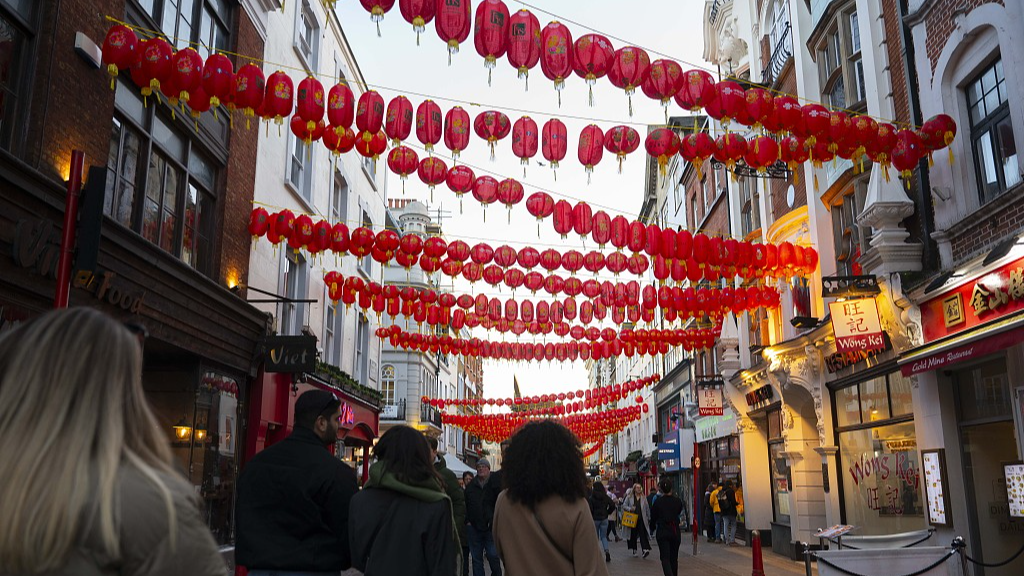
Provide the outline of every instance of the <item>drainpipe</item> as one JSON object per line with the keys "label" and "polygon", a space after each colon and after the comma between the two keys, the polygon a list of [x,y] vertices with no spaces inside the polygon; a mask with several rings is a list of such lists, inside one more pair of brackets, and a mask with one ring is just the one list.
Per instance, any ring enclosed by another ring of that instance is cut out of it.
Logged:
{"label": "drainpipe", "polygon": [[[939,266],[937,248],[931,235],[934,231],[934,212],[930,196],[930,175],[926,158],[919,161],[918,178],[914,201],[920,211],[920,225],[924,271],[937,270]],[[916,68],[915,49],[909,25],[905,21],[908,10],[908,0],[900,0],[898,5],[900,22],[900,32],[902,47],[909,109],[912,123],[918,127],[924,123],[921,113],[918,86],[918,73]]]}

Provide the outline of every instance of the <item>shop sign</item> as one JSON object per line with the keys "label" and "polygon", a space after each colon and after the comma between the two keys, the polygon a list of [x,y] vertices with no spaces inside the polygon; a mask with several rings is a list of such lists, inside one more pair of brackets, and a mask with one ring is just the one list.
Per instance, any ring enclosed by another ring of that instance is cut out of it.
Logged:
{"label": "shop sign", "polygon": [[892,349],[891,342],[885,333],[883,332],[885,347],[881,349],[850,351],[852,352],[836,352],[825,357],[824,361],[826,369],[829,373],[835,373],[883,353]]}
{"label": "shop sign", "polygon": [[1018,342],[1024,337],[1019,329],[1004,332],[940,353],[901,365],[901,371],[904,376],[909,376],[941,368],[954,363],[963,362],[977,357],[981,357],[1012,346]]}
{"label": "shop sign", "polygon": [[344,426],[345,425],[350,425],[355,423],[355,412],[351,405],[346,402],[342,402],[340,407],[341,409],[341,414],[339,418],[339,423]]}
{"label": "shop sign", "polygon": [[765,385],[745,395],[745,399],[749,407],[753,407],[757,405],[771,401],[774,395],[773,388],[769,385]]}
{"label": "shop sign", "polygon": [[946,472],[945,453],[943,449],[922,451],[922,462],[929,523],[933,525],[948,526],[953,524],[948,512],[949,503]]}
{"label": "shop sign", "polygon": [[272,373],[286,373],[311,372],[315,370],[317,349],[316,351],[317,340],[315,336],[269,336],[264,339],[265,359],[265,371]]}
{"label": "shop sign", "polygon": [[836,339],[837,351],[842,352],[881,350],[885,348],[885,339],[881,327],[875,300],[870,298],[833,302],[829,304],[833,327]]}
{"label": "shop sign", "polygon": [[722,390],[720,386],[698,386],[697,390],[699,414],[701,416],[720,416],[724,415],[724,407]]}
{"label": "shop sign", "polygon": [[1017,463],[1004,465],[1004,472],[1005,476],[1009,507],[1009,516],[1016,518],[1024,518],[1024,464]]}
{"label": "shop sign", "polygon": [[921,306],[922,318],[925,340],[929,342],[1009,314],[1024,309],[1024,257],[996,269],[951,291],[925,301]]}
{"label": "shop sign", "polygon": [[848,470],[854,489],[864,489],[868,508],[883,514],[903,515],[906,510],[905,492],[916,494],[920,488],[920,471],[916,461],[916,453],[909,450],[892,453],[865,453],[850,463]]}
{"label": "shop sign", "polygon": [[715,416],[700,418],[695,421],[695,429],[698,443],[712,440],[730,435],[736,431],[736,424],[735,417],[731,415],[727,417],[721,416]]}

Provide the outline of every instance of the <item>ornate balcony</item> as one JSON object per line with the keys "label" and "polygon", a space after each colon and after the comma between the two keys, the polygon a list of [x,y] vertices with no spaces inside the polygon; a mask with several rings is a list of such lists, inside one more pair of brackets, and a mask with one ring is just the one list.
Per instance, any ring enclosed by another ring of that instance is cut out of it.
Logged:
{"label": "ornate balcony", "polygon": [[400,399],[396,404],[385,404],[382,408],[380,415],[380,420],[393,421],[404,421],[406,418],[406,403],[405,399]]}
{"label": "ornate balcony", "polygon": [[787,23],[779,39],[774,47],[768,62],[762,72],[761,84],[765,86],[773,86],[778,79],[787,64],[793,56],[792,32],[791,25]]}

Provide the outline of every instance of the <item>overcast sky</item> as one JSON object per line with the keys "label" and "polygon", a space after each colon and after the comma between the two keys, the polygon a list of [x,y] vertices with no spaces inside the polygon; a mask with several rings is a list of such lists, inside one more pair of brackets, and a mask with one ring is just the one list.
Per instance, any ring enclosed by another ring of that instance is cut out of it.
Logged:
{"label": "overcast sky", "polygon": [[[540,128],[550,117],[558,117],[568,126],[569,150],[555,180],[540,151],[523,178],[523,167],[512,153],[510,136],[500,142],[493,162],[486,143],[474,135],[458,162],[470,165],[479,176],[489,171],[499,180],[514,176],[524,185],[526,195],[545,189],[557,199],[585,200],[595,208],[635,217],[640,208],[644,189],[645,154],[642,146],[626,160],[620,175],[614,155],[607,153],[595,170],[590,185],[576,155],[578,136],[585,125],[596,122],[604,131],[618,124],[632,125],[644,139],[647,124],[663,124],[664,110],[637,90],[633,98],[634,116],[630,118],[624,93],[602,78],[594,88],[595,105],[589,108],[587,84],[576,76],[566,82],[559,109],[557,93],[538,65],[530,74],[528,92],[507,59],[499,59],[489,87],[483,58],[475,52],[472,33],[449,65],[446,47],[429,23],[418,47],[415,33],[399,12],[398,2],[381,23],[381,38],[367,12],[356,1],[337,2],[337,13],[367,82],[388,101],[404,93],[415,107],[428,97],[436,101],[444,112],[459,104],[474,118],[483,110],[494,109],[505,112],[513,123],[524,113],[532,117]],[[535,5],[557,17],[530,8],[543,27],[556,18],[568,26],[574,39],[595,29],[610,38],[616,48],[630,43],[650,50],[652,60],[669,55],[685,68],[709,66],[701,59],[703,0],[651,0],[641,3],[606,0],[546,0]],[[595,248],[591,242],[584,245],[576,235],[563,242],[546,221],[538,239],[536,222],[521,204],[512,210],[510,225],[504,205],[490,205],[485,224],[482,207],[467,194],[462,215],[454,195],[443,185],[435,189],[433,204],[427,188],[414,174],[405,184],[405,197],[419,199],[444,214],[443,227],[448,240],[461,239],[472,245],[483,240],[493,247],[506,243],[518,249],[528,243],[542,251],[548,247],[585,252]],[[485,394],[489,397],[511,397],[513,375],[517,375],[524,396],[586,388],[587,376],[582,360],[575,363],[485,363]],[[389,174],[388,197],[403,198],[402,185],[398,178]],[[516,299],[543,299],[522,289],[516,291]],[[455,285],[454,294],[474,291],[467,283]],[[514,1],[506,1],[511,14],[526,6]],[[501,340],[501,334],[477,331],[479,337]],[[475,292],[492,293],[490,287],[479,281]],[[452,165],[443,143],[438,146],[439,155]],[[669,114],[678,115],[683,111],[673,103]],[[410,144],[423,157],[414,135]],[[512,295],[507,288],[499,295],[504,299]]]}

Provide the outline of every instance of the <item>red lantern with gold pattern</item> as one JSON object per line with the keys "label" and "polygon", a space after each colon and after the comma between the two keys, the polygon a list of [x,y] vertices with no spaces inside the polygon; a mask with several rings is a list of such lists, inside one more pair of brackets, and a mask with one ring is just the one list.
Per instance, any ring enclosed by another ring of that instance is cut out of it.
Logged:
{"label": "red lantern with gold pattern", "polygon": [[397,96],[391,100],[387,108],[384,129],[387,136],[391,139],[394,146],[399,146],[403,140],[410,136],[413,124],[413,108],[411,102],[404,96]]}
{"label": "red lantern with gold pattern", "polygon": [[571,33],[567,27],[559,22],[554,21],[545,26],[541,33],[541,50],[540,63],[543,73],[548,79],[553,81],[555,89],[559,95],[559,106],[561,102],[560,95],[566,79],[572,74],[574,58],[573,49],[573,41]]}
{"label": "red lantern with gold pattern", "polygon": [[630,223],[629,232],[628,243],[627,245],[630,250],[635,253],[643,251],[647,244],[647,228],[641,221],[634,221]]}
{"label": "red lantern with gold pattern", "polygon": [[508,210],[508,221],[510,222],[512,207],[522,201],[524,196],[524,190],[522,184],[514,179],[508,178],[499,183],[497,191],[497,197],[498,201],[506,206]]}
{"label": "red lantern with gold pattern", "polygon": [[400,146],[395,148],[389,153],[387,163],[390,170],[401,178],[404,193],[405,180],[411,174],[418,171],[419,165],[419,158],[415,151],[405,146]]}
{"label": "red lantern with gold pattern", "polygon": [[725,164],[730,171],[734,169],[736,162],[743,158],[747,151],[748,146],[746,140],[737,133],[731,132],[718,137],[716,140],[716,151],[714,155],[715,159]]}
{"label": "red lantern with gold pattern", "polygon": [[306,248],[313,237],[313,223],[311,217],[302,213],[295,220],[292,234],[288,238],[288,244],[296,253],[301,249]]}
{"label": "red lantern with gold pattern", "polygon": [[600,210],[592,215],[592,239],[603,249],[611,238],[611,219],[605,211]]}
{"label": "red lantern with gold pattern", "polygon": [[273,118],[277,124],[283,124],[285,118],[291,115],[293,108],[294,89],[292,80],[287,74],[279,70],[267,77],[266,89],[264,100],[267,118]]}
{"label": "red lantern with gold pattern", "polygon": [[594,124],[590,124],[581,131],[578,147],[578,156],[580,163],[584,165],[588,178],[588,185],[594,167],[600,162],[603,156],[604,135],[600,127]]}
{"label": "red lantern with gold pattern", "polygon": [[254,241],[258,238],[267,234],[270,227],[270,217],[267,211],[263,207],[258,207],[252,210],[248,227],[249,232],[252,236]]}
{"label": "red lantern with gold pattern", "polygon": [[491,155],[492,160],[495,156],[495,146],[498,141],[506,137],[511,132],[511,124],[509,118],[503,113],[491,110],[478,114],[474,122],[474,129],[478,137],[487,140],[490,147]]}
{"label": "red lantern with gold pattern", "polygon": [[667,120],[667,110],[669,103],[678,92],[683,83],[683,72],[679,64],[674,61],[666,59],[659,59],[651,63],[648,78],[641,86],[645,95],[654,100],[660,101],[665,110]]}
{"label": "red lantern with gold pattern", "polygon": [[681,107],[690,111],[699,111],[716,97],[715,82],[711,74],[703,70],[693,69],[685,72],[680,87],[675,96],[676,103]]}
{"label": "red lantern with gold pattern", "polygon": [[325,129],[325,126],[322,121],[312,124],[312,127],[304,120],[296,114],[291,119],[290,124],[290,128],[294,135],[301,140],[309,147],[312,141],[320,139]]}
{"label": "red lantern with gold pattern", "polygon": [[[955,122],[949,115],[943,114],[938,114],[928,119],[924,124],[919,132],[922,142],[923,147],[928,153],[930,162],[932,152],[948,147],[952,143],[955,138],[957,130],[957,126]],[[953,158],[951,149],[949,155],[949,161],[952,165]]]}
{"label": "red lantern with gold pattern", "polygon": [[296,94],[296,115],[307,124],[306,129],[312,132],[318,123],[324,118],[325,110],[325,98],[323,85],[315,78],[307,75],[299,84]]}
{"label": "red lantern with gold pattern", "polygon": [[488,176],[481,176],[476,179],[473,188],[473,196],[484,208],[484,221],[486,221],[486,207],[497,200],[498,181],[492,177]]}
{"label": "red lantern with gold pattern", "polygon": [[434,147],[441,139],[443,122],[440,107],[433,101],[428,99],[420,103],[416,111],[416,134],[418,139],[428,153],[432,151]]}
{"label": "red lantern with gold pattern", "polygon": [[420,38],[420,34],[425,31],[425,26],[433,20],[436,14],[437,4],[436,0],[399,0],[399,5],[400,11],[404,19],[412,25],[417,37],[417,45],[419,45]]}
{"label": "red lantern with gold pattern", "polygon": [[454,192],[458,198],[460,203],[460,215],[462,212],[462,199],[464,195],[472,190],[476,177],[473,170],[467,166],[463,165],[451,167],[446,176],[446,183],[450,190]]}
{"label": "red lantern with gold pattern", "polygon": [[122,24],[117,24],[108,29],[102,47],[102,61],[106,64],[107,72],[111,79],[111,89],[115,88],[116,79],[120,71],[129,68],[141,59],[141,54],[138,50],[139,42],[138,37],[132,29]]}
{"label": "red lantern with gold pattern", "polygon": [[647,52],[640,48],[633,46],[628,46],[615,50],[612,65],[608,72],[609,81],[615,86],[625,91],[629,101],[629,113],[631,117],[633,112],[631,97],[635,90],[646,82],[650,73],[651,60]]}
{"label": "red lantern with gold pattern", "polygon": [[896,138],[897,130],[892,124],[886,123],[879,123],[877,129],[876,137],[867,144],[867,156],[874,162],[880,164],[883,170],[883,174],[888,180],[888,168],[892,160],[891,153],[896,144]]}
{"label": "red lantern with gold pattern", "polygon": [[295,217],[292,211],[286,209],[272,215],[270,227],[266,237],[274,244],[278,244],[287,238],[291,236],[294,229]]}
{"label": "red lantern with gold pattern", "polygon": [[593,107],[593,87],[599,79],[606,75],[611,67],[614,59],[614,49],[610,41],[605,37],[599,34],[586,34],[576,40],[573,51],[573,69],[576,75],[584,79],[588,86],[589,92],[589,104]]}
{"label": "red lantern with gold pattern", "polygon": [[715,141],[704,131],[687,134],[680,143],[680,154],[683,159],[694,165],[698,179],[702,177],[701,173],[703,164],[708,158],[712,157],[716,149]]}
{"label": "red lantern with gold pattern", "polygon": [[806,144],[809,148],[813,148],[819,139],[828,140],[831,121],[831,113],[822,105],[813,103],[804,105],[801,110],[802,118],[802,124],[806,139]]}
{"label": "red lantern with gold pattern", "polygon": [[567,200],[560,200],[554,205],[553,216],[553,225],[556,232],[561,235],[562,239],[566,239],[568,235],[573,229],[573,207]]}
{"label": "red lantern with gold pattern", "polygon": [[497,59],[505,55],[507,44],[510,20],[507,6],[500,0],[482,0],[478,5],[475,17],[475,24],[474,43],[478,54],[484,58],[485,66],[488,71],[488,85],[491,85],[491,72],[496,65]]}
{"label": "red lantern with gold pattern", "polygon": [[453,157],[457,159],[462,150],[465,150],[468,145],[470,136],[470,118],[467,112],[461,107],[455,106],[448,111],[445,116],[444,127],[444,141],[447,148],[452,151]]}
{"label": "red lantern with gold pattern", "polygon": [[605,149],[615,154],[618,160],[620,174],[622,171],[622,163],[627,155],[637,150],[640,144],[639,135],[635,129],[627,126],[620,125],[614,127],[605,134],[604,143]]}
{"label": "red lantern with gold pattern", "polygon": [[827,136],[829,142],[828,146],[829,150],[836,154],[841,146],[845,145],[848,139],[852,137],[852,121],[846,113],[839,111],[831,111],[829,121],[829,128]]}
{"label": "red lantern with gold pattern", "polygon": [[203,88],[210,98],[210,105],[216,116],[216,110],[222,103],[226,105],[233,95],[235,77],[233,64],[229,58],[223,54],[211,54],[206,60],[203,68],[202,83]]}
{"label": "red lantern with gold pattern", "polygon": [[[201,87],[203,60],[196,50],[190,47],[177,51],[172,57],[168,80],[169,87],[168,102],[172,107],[179,102],[188,103],[190,98],[190,93]],[[168,85],[163,88],[168,90]]]}
{"label": "red lantern with gold pattern", "polygon": [[619,215],[611,220],[611,242],[614,247],[620,251],[629,244],[630,223],[624,216]]}
{"label": "red lantern with gold pattern", "polygon": [[799,174],[798,169],[800,165],[807,161],[809,157],[809,153],[802,138],[794,135],[783,139],[780,145],[780,159],[787,164],[788,169],[793,172],[795,178],[798,182]]}
{"label": "red lantern with gold pattern", "polygon": [[372,21],[376,23],[378,36],[381,37],[380,28],[380,23],[383,19],[385,14],[393,8],[395,0],[360,0],[361,4],[366,11],[370,13]]}
{"label": "red lantern with gold pattern", "polygon": [[[144,97],[151,95],[153,91],[161,88],[161,82],[168,78],[171,68],[171,60],[175,52],[170,44],[161,35],[144,41],[136,49],[141,51],[141,57],[132,72],[133,79],[139,86]],[[262,97],[262,84],[260,88]],[[262,78],[262,71],[259,77]]]}
{"label": "red lantern with gold pattern", "polygon": [[779,144],[773,139],[766,136],[759,136],[754,139],[752,143],[748,144],[746,153],[744,158],[748,166],[754,169],[760,174],[766,174],[767,168],[773,165],[779,157]]}
{"label": "red lantern with gold pattern", "polygon": [[592,208],[585,202],[578,202],[573,208],[573,229],[584,241],[593,229],[593,217]]}
{"label": "red lantern with gold pattern", "polygon": [[891,162],[905,182],[909,190],[911,173],[917,166],[919,161],[924,157],[926,151],[919,135],[914,131],[905,129],[896,133],[894,146],[891,153]]}
{"label": "red lantern with gold pattern", "polygon": [[375,134],[382,129],[385,112],[385,105],[382,96],[377,92],[373,90],[368,90],[359,97],[356,112],[355,122],[358,131],[371,134]]}
{"label": "red lantern with gold pattern", "polygon": [[541,38],[539,21],[532,13],[525,9],[521,9],[511,16],[508,33],[507,50],[507,57],[509,64],[517,70],[519,78],[525,79],[527,88],[529,70],[535,67],[539,61],[541,50]]}
{"label": "red lantern with gold pattern", "polygon": [[328,94],[326,114],[331,127],[335,129],[343,129],[350,132],[354,119],[355,111],[355,101],[354,96],[351,90],[346,84],[339,83],[332,87]]}
{"label": "red lantern with gold pattern", "polygon": [[[716,95],[715,100],[716,106],[712,108],[720,115],[716,119],[720,120],[726,126],[734,119],[740,118],[746,116],[746,93],[739,83],[731,81],[725,81],[716,83],[715,89]],[[710,116],[715,117],[711,109],[706,110]]]}
{"label": "red lantern with gold pattern", "polygon": [[514,155],[521,159],[521,164],[524,168],[524,177],[526,172],[526,167],[538,151],[539,133],[539,129],[535,121],[528,116],[523,116],[514,123],[512,130],[512,148]]}
{"label": "red lantern with gold pattern", "polygon": [[752,122],[751,126],[756,130],[760,130],[775,116],[774,99],[770,92],[761,88],[752,88],[745,91],[745,95],[747,114]]}
{"label": "red lantern with gold pattern", "polygon": [[554,210],[554,202],[551,196],[544,192],[536,192],[527,197],[526,205],[528,212],[536,218],[538,225],[538,235],[539,237],[540,223],[544,218],[550,217]]}
{"label": "red lantern with gold pattern", "polygon": [[447,181],[448,168],[444,161],[437,157],[430,156],[421,161],[417,170],[420,180],[430,188],[432,202],[433,191],[436,186]]}
{"label": "red lantern with gold pattern", "polygon": [[446,0],[437,4],[437,12],[435,18],[435,29],[439,37],[447,44],[449,56],[448,61],[451,65],[451,55],[459,52],[460,44],[468,38],[472,27],[471,0]]}
{"label": "red lantern with gold pattern", "polygon": [[778,127],[780,131],[788,132],[803,137],[803,111],[801,106],[797,100],[790,96],[778,96],[774,98],[775,110],[775,123]]}
{"label": "red lantern with gold pattern", "polygon": [[678,137],[673,130],[666,128],[658,128],[649,133],[645,143],[645,147],[648,154],[657,160],[659,171],[662,177],[666,175],[668,162],[675,154],[679,152],[680,142]]}
{"label": "red lantern with gold pattern", "polygon": [[357,136],[355,146],[356,151],[364,157],[373,159],[375,163],[381,154],[385,153],[387,146],[387,139],[382,130],[373,135],[366,132],[360,132]]}
{"label": "red lantern with gold pattern", "polygon": [[[551,165],[553,171],[556,171],[560,162],[565,158],[567,151],[567,133],[565,125],[558,119],[553,118],[547,121],[544,126],[542,132],[542,153],[545,158]],[[555,177],[557,181],[557,172],[555,172]]]}
{"label": "red lantern with gold pattern", "polygon": [[539,264],[539,253],[535,248],[529,247],[524,247],[517,252],[517,263],[523,268],[529,270],[535,267]]}

